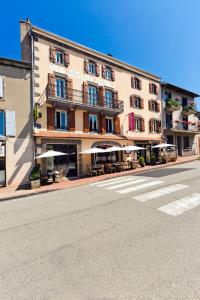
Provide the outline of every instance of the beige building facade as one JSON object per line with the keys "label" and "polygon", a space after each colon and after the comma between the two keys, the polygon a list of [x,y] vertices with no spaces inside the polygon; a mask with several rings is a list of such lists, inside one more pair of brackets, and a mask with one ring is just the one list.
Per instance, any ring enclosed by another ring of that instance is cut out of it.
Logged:
{"label": "beige building facade", "polygon": [[179,156],[184,156],[195,155],[199,153],[199,149],[200,145],[199,140],[199,122],[197,113],[196,108],[195,98],[200,96],[195,93],[173,85],[168,83],[163,83],[162,86],[163,112],[163,119],[164,137],[167,142],[171,144],[175,144],[177,147],[177,151]]}
{"label": "beige building facade", "polygon": [[4,58],[0,58],[0,187],[7,186],[20,186],[28,183],[30,170],[34,162],[33,151],[33,133],[32,126],[33,122],[32,113],[31,95],[30,91],[31,81],[31,64],[29,63]]}
{"label": "beige building facade", "polygon": [[[21,30],[21,39],[22,59],[33,63],[33,91],[36,110],[35,119],[35,154],[40,154],[48,149],[52,149],[68,153],[66,157],[54,158],[55,165],[65,165],[66,176],[80,176],[87,173],[87,166],[92,163],[93,156],[81,155],[80,152],[95,146],[105,148],[111,145],[139,145],[149,149],[151,145],[159,143],[162,139],[162,107],[160,78],[121,61],[109,55],[106,55],[34,26],[28,20],[20,22]],[[115,153],[106,158],[99,154],[98,160],[125,160],[128,154]],[[137,155],[146,155],[145,151]]]}

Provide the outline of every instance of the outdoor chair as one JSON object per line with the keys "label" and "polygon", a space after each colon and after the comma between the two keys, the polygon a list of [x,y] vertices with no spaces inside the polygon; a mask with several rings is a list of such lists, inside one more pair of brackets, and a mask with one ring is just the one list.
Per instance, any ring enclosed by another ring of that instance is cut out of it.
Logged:
{"label": "outdoor chair", "polygon": [[91,165],[88,165],[88,175],[92,177],[93,176],[97,176],[98,174],[98,170],[93,169]]}

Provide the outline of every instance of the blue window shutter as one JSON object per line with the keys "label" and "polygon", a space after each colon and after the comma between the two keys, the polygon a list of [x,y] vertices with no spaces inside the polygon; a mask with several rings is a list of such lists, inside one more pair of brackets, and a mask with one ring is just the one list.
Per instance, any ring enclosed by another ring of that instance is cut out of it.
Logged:
{"label": "blue window shutter", "polygon": [[6,136],[9,136],[14,137],[16,135],[16,131],[15,116],[15,111],[5,111],[6,127]]}
{"label": "blue window shutter", "polygon": [[0,111],[0,136],[5,136],[5,124],[4,111]]}
{"label": "blue window shutter", "polygon": [[66,129],[66,113],[65,112],[61,112],[61,129]]}

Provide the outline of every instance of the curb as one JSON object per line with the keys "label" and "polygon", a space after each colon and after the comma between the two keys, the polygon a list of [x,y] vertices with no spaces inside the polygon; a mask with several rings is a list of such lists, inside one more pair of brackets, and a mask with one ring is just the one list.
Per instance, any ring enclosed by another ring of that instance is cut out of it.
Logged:
{"label": "curb", "polygon": [[[77,185],[65,187],[57,189],[58,188],[52,189],[50,189],[42,191],[30,192],[26,194],[23,194],[14,196],[10,196],[2,198],[0,198],[0,202],[22,198],[39,195],[62,190],[75,188],[80,186],[84,186],[88,184],[89,183],[77,183]],[[170,165],[164,164],[156,166],[152,169],[146,170],[140,169],[134,172],[126,174],[117,173],[117,175],[112,177],[113,178],[123,177],[129,175],[137,174],[139,173],[152,172],[152,171],[164,168],[170,167],[175,165],[184,164],[200,159],[199,157],[196,157],[196,158],[183,162],[184,161],[176,162]],[[93,182],[108,180],[110,179],[108,178],[102,178],[102,179],[98,177],[99,180]]]}

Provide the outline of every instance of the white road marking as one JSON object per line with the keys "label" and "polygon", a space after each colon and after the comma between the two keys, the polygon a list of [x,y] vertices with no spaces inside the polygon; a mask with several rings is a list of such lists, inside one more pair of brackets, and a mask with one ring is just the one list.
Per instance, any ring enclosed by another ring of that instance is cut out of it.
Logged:
{"label": "white road marking", "polygon": [[157,209],[165,213],[173,216],[177,216],[180,215],[188,210],[189,210],[199,205],[200,205],[200,195],[199,193],[195,193],[190,196],[188,196],[173,202],[167,205],[163,206]]}
{"label": "white road marking", "polygon": [[141,189],[145,189],[145,188],[160,184],[164,183],[162,182],[164,181],[155,181],[151,182],[139,185],[140,186],[132,187],[125,189],[117,191],[118,193],[123,194],[129,193],[133,191],[136,191]]}
{"label": "white road marking", "polygon": [[139,195],[132,197],[135,199],[141,202],[143,202],[157,198],[161,197],[168,194],[173,193],[173,192],[181,190],[188,187],[188,186],[180,184],[176,184],[168,187],[166,187],[159,189],[158,189],[154,191]]}
{"label": "white road marking", "polygon": [[119,183],[128,181],[132,181],[136,179],[137,178],[130,177],[128,178],[124,178],[113,181],[109,180],[102,182],[98,182],[98,184],[96,184],[96,186],[101,187],[107,186],[110,185]]}
{"label": "white road marking", "polygon": [[131,183],[129,180],[129,182],[119,183],[121,184],[116,184],[106,188],[107,190],[111,190],[120,188],[121,187],[130,185],[134,185],[138,183],[146,181],[146,179],[141,179],[133,181],[132,179]]}

